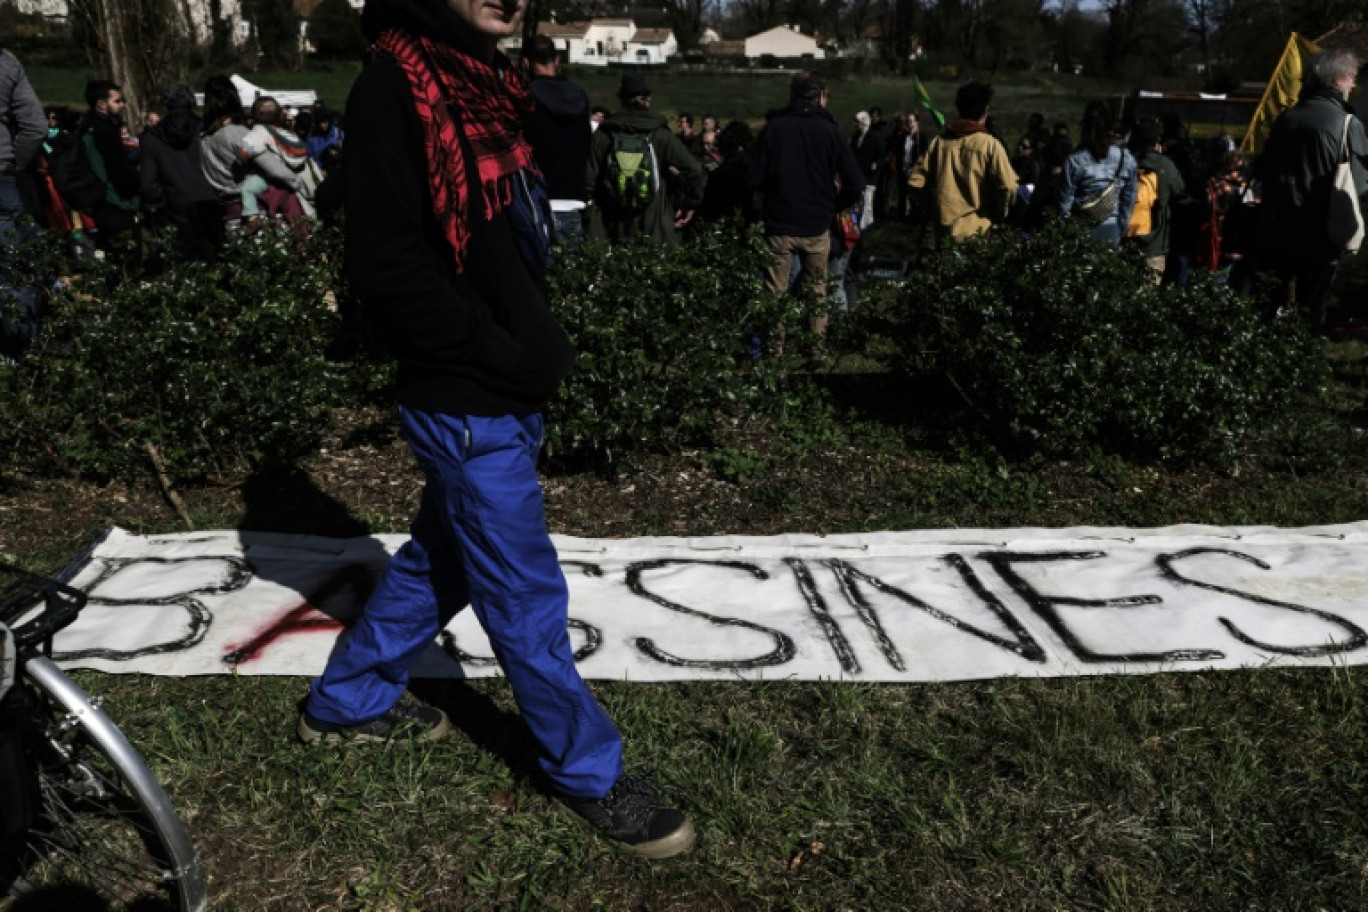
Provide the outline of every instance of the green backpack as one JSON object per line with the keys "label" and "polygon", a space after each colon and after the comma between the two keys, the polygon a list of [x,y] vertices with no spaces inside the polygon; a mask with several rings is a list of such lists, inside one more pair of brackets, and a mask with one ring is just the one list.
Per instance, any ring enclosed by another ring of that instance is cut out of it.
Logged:
{"label": "green backpack", "polygon": [[660,182],[657,158],[649,134],[631,133],[612,131],[604,172],[608,195],[617,207],[624,209],[642,209],[649,205],[659,190]]}

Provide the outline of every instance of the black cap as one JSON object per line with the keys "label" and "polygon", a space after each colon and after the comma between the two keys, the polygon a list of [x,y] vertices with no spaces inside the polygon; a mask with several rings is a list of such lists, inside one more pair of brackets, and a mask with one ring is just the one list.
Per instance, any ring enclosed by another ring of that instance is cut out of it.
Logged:
{"label": "black cap", "polygon": [[552,39],[545,35],[538,34],[525,44],[523,56],[536,63],[545,64],[553,62],[559,59],[559,52]]}
{"label": "black cap", "polygon": [[644,77],[641,73],[628,71],[623,75],[618,93],[619,97],[625,98],[652,95],[651,91],[647,85]]}
{"label": "black cap", "polygon": [[196,102],[194,93],[189,85],[181,82],[172,82],[166,86],[163,92],[163,103],[166,109],[194,109]]}

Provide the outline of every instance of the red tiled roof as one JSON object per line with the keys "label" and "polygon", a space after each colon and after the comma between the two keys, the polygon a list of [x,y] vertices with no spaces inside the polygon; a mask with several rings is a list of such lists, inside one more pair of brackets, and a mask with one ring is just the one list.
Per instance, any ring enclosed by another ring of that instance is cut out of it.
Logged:
{"label": "red tiled roof", "polygon": [[588,23],[582,22],[561,23],[539,22],[537,30],[539,34],[554,38],[582,38],[587,31]]}

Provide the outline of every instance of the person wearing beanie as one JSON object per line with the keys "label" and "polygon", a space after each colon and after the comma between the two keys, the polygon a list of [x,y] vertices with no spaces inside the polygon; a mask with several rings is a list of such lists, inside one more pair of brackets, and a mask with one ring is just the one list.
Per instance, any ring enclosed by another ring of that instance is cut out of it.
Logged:
{"label": "person wearing beanie", "polygon": [[[689,223],[702,200],[705,181],[702,165],[669,128],[664,118],[651,112],[652,93],[641,73],[629,70],[621,78],[618,94],[623,110],[608,117],[593,135],[586,170],[586,192],[592,201],[589,210],[589,233],[592,238],[608,242],[619,242],[645,235],[661,243],[673,245],[679,243],[678,231]],[[640,205],[626,205],[607,183],[613,168],[609,156],[626,141],[614,138],[630,135],[649,139],[652,172],[649,177],[652,190]]]}

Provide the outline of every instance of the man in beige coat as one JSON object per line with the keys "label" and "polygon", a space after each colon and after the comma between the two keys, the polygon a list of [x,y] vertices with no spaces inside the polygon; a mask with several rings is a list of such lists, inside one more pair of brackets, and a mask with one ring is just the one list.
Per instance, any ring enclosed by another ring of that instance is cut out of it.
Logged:
{"label": "man in beige coat", "polygon": [[1003,145],[984,126],[994,89],[987,84],[971,82],[961,87],[956,94],[956,105],[961,119],[948,125],[944,136],[933,139],[909,175],[908,184],[923,214],[929,221],[938,242],[946,236],[956,244],[991,230],[992,226],[1005,222],[1015,196],[1018,180]]}

